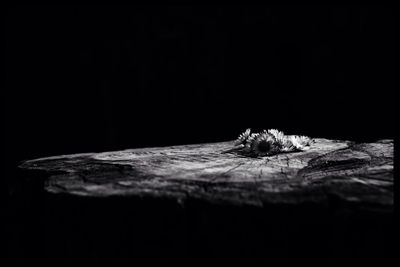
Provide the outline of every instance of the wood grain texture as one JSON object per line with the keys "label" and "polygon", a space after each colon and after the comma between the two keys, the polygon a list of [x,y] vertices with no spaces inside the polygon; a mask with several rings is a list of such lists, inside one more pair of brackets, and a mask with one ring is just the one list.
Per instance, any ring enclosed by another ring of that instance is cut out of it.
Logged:
{"label": "wood grain texture", "polygon": [[376,207],[384,209],[391,209],[393,205],[393,140],[382,140],[372,143],[357,144],[352,142],[322,139],[315,139],[315,143],[306,151],[281,154],[268,157],[252,158],[233,153],[221,153],[232,147],[233,142],[227,142],[125,150],[121,151],[67,155],[44,158],[26,161],[19,167],[28,170],[41,170],[47,177],[45,188],[49,193],[64,193],[76,195],[100,197],[115,196],[127,196],[177,199],[176,201],[183,204],[189,199],[233,205],[243,205],[260,206],[277,203],[290,204],[313,202],[323,203],[333,198],[346,202],[367,207]]}

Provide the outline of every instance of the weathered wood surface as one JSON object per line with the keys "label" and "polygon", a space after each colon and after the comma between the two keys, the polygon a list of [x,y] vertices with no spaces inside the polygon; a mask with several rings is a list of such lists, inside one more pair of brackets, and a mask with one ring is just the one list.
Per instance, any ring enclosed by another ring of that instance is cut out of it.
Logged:
{"label": "weathered wood surface", "polygon": [[393,205],[393,140],[382,140],[372,143],[357,144],[352,142],[322,139],[315,139],[315,142],[308,151],[282,154],[268,157],[252,158],[233,153],[221,153],[232,147],[233,142],[227,142],[152,148],[132,149],[112,152],[65,155],[26,161],[19,167],[30,170],[42,170],[48,177],[45,188],[48,192],[103,197],[116,195],[121,196],[147,196],[157,198],[171,198],[183,204],[189,199],[218,203],[259,206],[267,204],[282,203],[286,204],[310,202],[323,203],[333,198],[349,203],[376,208],[391,209]]}

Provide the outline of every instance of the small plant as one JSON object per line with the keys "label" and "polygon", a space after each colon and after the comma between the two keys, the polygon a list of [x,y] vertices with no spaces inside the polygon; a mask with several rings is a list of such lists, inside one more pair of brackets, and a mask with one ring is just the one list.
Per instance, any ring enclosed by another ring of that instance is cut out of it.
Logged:
{"label": "small plant", "polygon": [[240,135],[234,142],[234,147],[226,152],[236,151],[243,154],[250,156],[267,156],[276,154],[280,153],[300,151],[307,150],[314,141],[314,140],[310,138],[305,136],[291,135],[286,135],[282,132],[276,129],[264,130],[259,133],[251,133],[252,130],[248,129]]}

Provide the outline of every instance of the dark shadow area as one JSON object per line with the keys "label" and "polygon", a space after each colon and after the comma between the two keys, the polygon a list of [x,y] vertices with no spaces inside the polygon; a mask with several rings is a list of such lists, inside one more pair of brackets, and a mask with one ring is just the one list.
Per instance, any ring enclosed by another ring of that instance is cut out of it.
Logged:
{"label": "dark shadow area", "polygon": [[[394,232],[393,216],[390,211],[360,209],[357,205],[352,206],[333,198],[323,205],[310,203],[291,205],[270,205],[262,207],[231,206],[217,205],[189,198],[183,205],[174,200],[164,199],[119,197],[99,198],[49,194],[40,190],[44,184],[26,183],[24,193],[26,203],[19,203],[18,216],[14,216],[12,230],[13,241],[9,255],[14,263],[40,262],[63,263],[101,263],[116,264],[146,262],[151,263],[181,262],[206,264],[224,262],[232,263],[295,264],[382,263],[391,262],[394,258]],[[30,172],[30,179],[21,179],[29,181],[40,181],[39,177],[43,177],[43,173],[34,178]]]}

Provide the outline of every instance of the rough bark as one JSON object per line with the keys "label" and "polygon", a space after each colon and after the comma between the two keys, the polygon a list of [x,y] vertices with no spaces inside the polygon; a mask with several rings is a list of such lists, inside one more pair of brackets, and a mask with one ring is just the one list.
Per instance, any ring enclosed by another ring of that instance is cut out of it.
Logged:
{"label": "rough bark", "polygon": [[212,203],[234,205],[262,206],[271,204],[324,203],[333,198],[352,205],[383,210],[391,210],[393,206],[393,140],[382,140],[372,143],[359,144],[347,141],[316,139],[314,145],[308,151],[280,154],[268,157],[252,158],[233,153],[221,153],[232,147],[232,142],[135,149],[111,152],[67,155],[30,160],[23,163],[20,168],[30,170],[40,170],[48,177],[45,186],[46,191],[53,193],[65,193],[75,195],[99,197],[116,196],[150,197],[157,199],[172,199],[184,205],[189,198]]}

